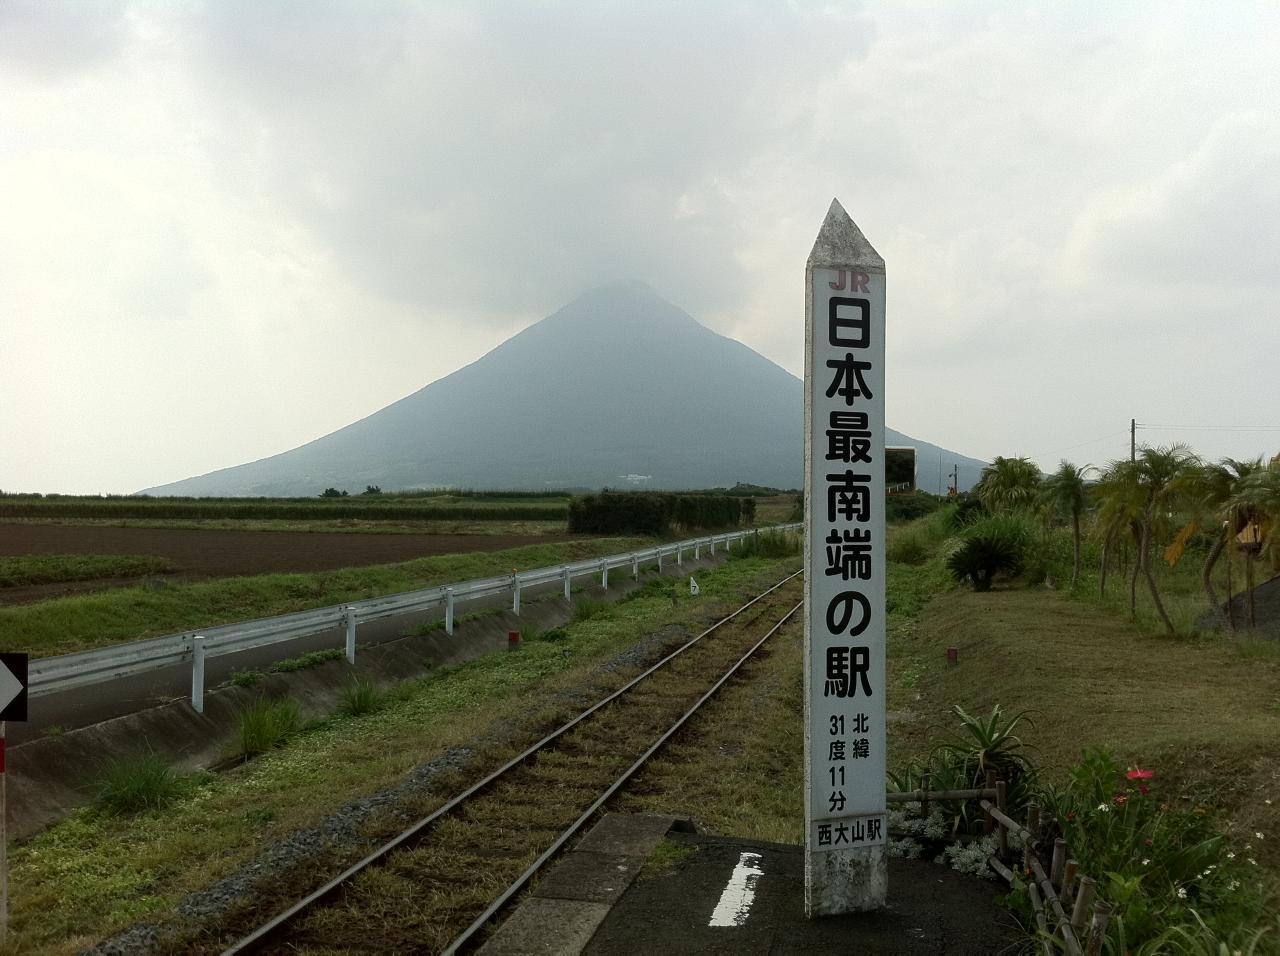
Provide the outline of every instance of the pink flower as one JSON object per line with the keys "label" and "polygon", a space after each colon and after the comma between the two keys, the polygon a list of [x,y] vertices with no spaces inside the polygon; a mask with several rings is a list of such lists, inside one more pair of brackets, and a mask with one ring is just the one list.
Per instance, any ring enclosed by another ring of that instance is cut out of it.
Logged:
{"label": "pink flower", "polygon": [[1127,777],[1130,780],[1140,780],[1151,779],[1154,775],[1154,771],[1150,770],[1135,768],[1128,770]]}

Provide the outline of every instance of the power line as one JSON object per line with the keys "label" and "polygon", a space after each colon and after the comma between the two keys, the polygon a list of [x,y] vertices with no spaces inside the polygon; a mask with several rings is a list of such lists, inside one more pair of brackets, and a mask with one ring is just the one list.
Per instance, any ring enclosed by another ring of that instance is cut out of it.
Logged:
{"label": "power line", "polygon": [[1028,456],[1034,459],[1052,457],[1061,453],[1074,450],[1082,447],[1106,440],[1110,440],[1128,433],[1128,428],[1121,431],[1109,433],[1102,436],[1052,451]]}
{"label": "power line", "polygon": [[1280,431],[1280,425],[1162,425],[1143,423],[1137,423],[1138,429],[1193,430],[1232,431],[1240,432]]}

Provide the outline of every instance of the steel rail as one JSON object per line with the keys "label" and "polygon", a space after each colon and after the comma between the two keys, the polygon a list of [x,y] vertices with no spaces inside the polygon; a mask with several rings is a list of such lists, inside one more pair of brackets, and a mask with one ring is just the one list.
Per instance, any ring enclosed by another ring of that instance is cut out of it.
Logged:
{"label": "steel rail", "polygon": [[[378,848],[303,898],[224,950],[222,956],[227,956],[254,951],[254,947],[267,941],[300,914],[310,909],[350,881],[353,877],[412,840],[440,818],[451,812],[572,729],[621,696],[715,631],[803,573],[799,569],[718,621],[634,678],[546,736]],[[770,635],[796,611],[794,607],[782,621],[770,631]]]}
{"label": "steel rail", "polygon": [[756,651],[804,606],[801,600],[757,642],[689,709],[594,801],[590,807],[542,854],[485,911],[444,950],[444,956],[453,956],[548,862],[590,819],[694,714],[700,707],[715,695],[718,691]]}

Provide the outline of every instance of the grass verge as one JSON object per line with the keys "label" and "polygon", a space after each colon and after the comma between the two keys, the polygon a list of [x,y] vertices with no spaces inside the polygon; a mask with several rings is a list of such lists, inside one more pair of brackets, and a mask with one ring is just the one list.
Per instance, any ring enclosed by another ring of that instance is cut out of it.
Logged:
{"label": "grass verge", "polygon": [[793,561],[742,560],[701,573],[702,596],[656,590],[584,621],[564,625],[562,640],[530,641],[517,653],[496,653],[403,685],[377,711],[358,718],[336,717],[306,727],[284,745],[225,773],[201,781],[180,806],[123,817],[82,810],[13,852],[12,938],[20,950],[63,954],[78,951],[140,920],[156,921],[171,917],[184,896],[235,872],[265,846],[318,822],[339,808],[399,782],[411,769],[457,747],[483,747],[490,757],[510,753],[511,741],[489,737],[495,728],[537,729],[546,715],[575,711],[584,686],[620,683],[631,670],[600,667],[647,635],[671,624],[691,632],[735,605],[762,581],[776,581]]}
{"label": "grass verge", "polygon": [[177,569],[169,559],[152,556],[95,555],[29,555],[0,557],[0,587],[8,587],[95,580],[109,578],[125,578],[171,573]]}
{"label": "grass verge", "polygon": [[644,544],[635,538],[600,538],[531,546],[506,550],[431,557],[408,562],[309,574],[276,574],[170,586],[158,591],[134,587],[0,609],[0,646],[39,657],[74,652],[146,637],[276,615],[508,572],[515,568],[530,569],[630,550]]}

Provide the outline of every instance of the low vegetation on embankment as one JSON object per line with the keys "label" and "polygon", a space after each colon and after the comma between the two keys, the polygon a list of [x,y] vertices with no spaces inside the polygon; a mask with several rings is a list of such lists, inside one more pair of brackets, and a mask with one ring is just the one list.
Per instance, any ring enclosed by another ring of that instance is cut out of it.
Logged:
{"label": "low vegetation on embankment", "polygon": [[530,546],[494,552],[480,552],[431,557],[401,563],[304,574],[271,574],[193,583],[171,583],[160,589],[138,586],[58,599],[0,609],[0,648],[43,656],[62,654],[164,634],[277,615],[455,582],[510,573],[513,568],[532,569],[626,551],[646,545],[640,538],[600,538]]}
{"label": "low vegetation on embankment", "polygon": [[[657,631],[667,639],[690,636],[767,584],[775,583],[799,565],[797,556],[771,557],[736,553],[724,567],[697,572],[701,595],[690,596],[687,579],[648,578],[647,584],[614,606],[581,601],[582,613],[570,625],[527,637],[520,652],[495,654],[407,683],[372,706],[355,707],[300,729],[274,750],[223,772],[165,781],[165,793],[180,794],[180,800],[130,814],[103,807],[83,810],[12,852],[12,930],[15,947],[24,952],[74,953],[139,921],[160,922],[174,917],[178,904],[188,895],[232,874],[271,844],[318,823],[342,807],[396,784],[413,768],[465,747],[463,770],[440,780],[439,794],[454,793],[483,768],[492,767],[633,674],[635,666],[603,666]],[[403,819],[374,816],[362,825],[365,836],[388,835],[403,826]],[[404,812],[425,813],[442,801],[433,794]],[[307,861],[308,873],[344,862],[344,858]],[[348,848],[348,854],[368,852],[365,844]]]}

